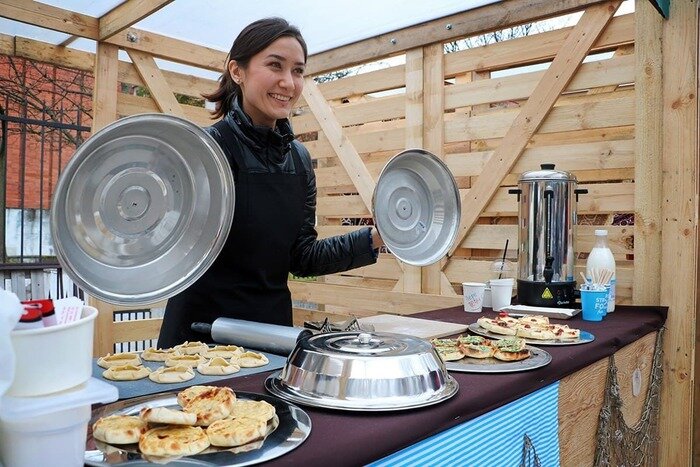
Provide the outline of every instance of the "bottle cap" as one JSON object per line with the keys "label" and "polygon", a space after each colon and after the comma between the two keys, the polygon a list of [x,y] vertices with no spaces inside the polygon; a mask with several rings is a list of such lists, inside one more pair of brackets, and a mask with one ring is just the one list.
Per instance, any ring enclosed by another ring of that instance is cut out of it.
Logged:
{"label": "bottle cap", "polygon": [[608,235],[608,231],[604,229],[596,229],[595,231],[595,235],[598,236],[606,236]]}

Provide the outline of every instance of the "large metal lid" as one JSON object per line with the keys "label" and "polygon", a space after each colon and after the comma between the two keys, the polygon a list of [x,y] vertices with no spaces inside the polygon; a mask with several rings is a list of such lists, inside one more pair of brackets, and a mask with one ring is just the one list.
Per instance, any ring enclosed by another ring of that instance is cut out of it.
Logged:
{"label": "large metal lid", "polygon": [[55,190],[51,212],[52,236],[58,259],[71,279],[89,294],[110,303],[126,305],[141,305],[169,298],[188,287],[208,269],[222,248],[232,224],[235,196],[233,176],[226,157],[217,142],[203,130],[187,120],[163,114],[142,114],[121,119],[100,130],[80,146],[62,173]]}
{"label": "large metal lid", "polygon": [[384,167],[377,182],[373,195],[373,213],[376,226],[384,242],[392,253],[403,262],[418,266],[425,266],[437,262],[449,251],[456,237],[461,215],[461,204],[457,185],[447,166],[437,157],[429,152],[419,149],[410,149],[397,154]]}
{"label": "large metal lid", "polygon": [[280,372],[270,376],[265,383],[267,390],[280,397],[305,405],[343,410],[378,411],[400,410],[436,404],[453,396],[458,391],[458,384],[447,372],[444,364],[428,341],[407,335],[376,332],[342,332],[320,334],[300,339]]}
{"label": "large metal lid", "polygon": [[523,172],[519,178],[519,181],[562,181],[566,182],[571,181],[575,182],[577,181],[576,177],[572,173],[555,169],[555,164],[541,164],[541,168],[538,170]]}

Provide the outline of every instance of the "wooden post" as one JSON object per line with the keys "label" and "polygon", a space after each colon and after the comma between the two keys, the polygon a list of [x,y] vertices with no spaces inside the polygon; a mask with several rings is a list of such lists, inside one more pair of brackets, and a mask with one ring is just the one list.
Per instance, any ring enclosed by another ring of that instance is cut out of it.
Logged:
{"label": "wooden post", "polygon": [[[698,55],[698,1],[673,1],[670,5],[670,17],[663,22],[662,48],[663,58],[663,138],[662,237],[661,292],[661,304],[669,307],[664,344],[664,374],[661,391],[660,442],[659,465],[670,466],[692,465],[693,435],[699,429],[692,414],[697,410],[699,400],[696,390],[694,407],[694,378],[699,374],[695,356],[697,335],[698,251]],[[637,128],[636,135],[650,128]]]}
{"label": "wooden post", "polygon": [[643,130],[635,132],[635,175],[634,270],[633,303],[655,305],[659,303],[660,297],[661,250],[661,226],[663,131],[664,126],[663,111],[662,59],[661,48],[662,23],[663,19],[649,2],[637,2],[635,14],[635,94],[636,116],[635,127]]}
{"label": "wooden post", "polygon": [[[106,43],[98,42],[96,55],[94,77],[92,135],[103,127],[116,120],[117,116],[118,68],[118,46]],[[95,323],[95,337],[93,347],[93,355],[104,355],[106,350],[111,353],[111,347],[113,328],[113,307],[92,297],[88,297],[88,304],[97,308],[99,312]]]}
{"label": "wooden post", "polygon": [[[406,92],[406,138],[406,149],[423,147],[423,128],[424,124],[423,113],[424,78],[423,65],[423,49],[419,47],[406,52],[405,78]],[[393,290],[420,294],[422,282],[422,268],[399,262],[403,272]]]}

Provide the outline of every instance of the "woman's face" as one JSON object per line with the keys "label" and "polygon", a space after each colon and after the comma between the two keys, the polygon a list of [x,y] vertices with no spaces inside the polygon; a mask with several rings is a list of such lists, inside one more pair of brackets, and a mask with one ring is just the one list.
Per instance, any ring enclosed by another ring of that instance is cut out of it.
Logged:
{"label": "woman's face", "polygon": [[241,67],[233,60],[229,62],[228,69],[232,77],[241,86],[243,108],[256,125],[274,127],[276,120],[288,117],[303,89],[304,53],[300,44],[295,38],[286,36],[280,38],[252,57],[246,68]]}

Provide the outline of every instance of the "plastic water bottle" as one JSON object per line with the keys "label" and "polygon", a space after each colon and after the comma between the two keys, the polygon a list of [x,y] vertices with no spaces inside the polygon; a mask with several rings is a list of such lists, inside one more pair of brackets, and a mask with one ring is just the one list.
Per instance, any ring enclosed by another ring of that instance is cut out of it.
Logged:
{"label": "plastic water bottle", "polygon": [[590,282],[593,278],[592,271],[595,270],[601,271],[605,269],[612,271],[612,276],[609,281],[610,289],[607,312],[611,312],[615,310],[616,287],[616,266],[614,257],[608,245],[608,230],[595,230],[595,241],[594,246],[588,257],[586,265],[586,277]]}

